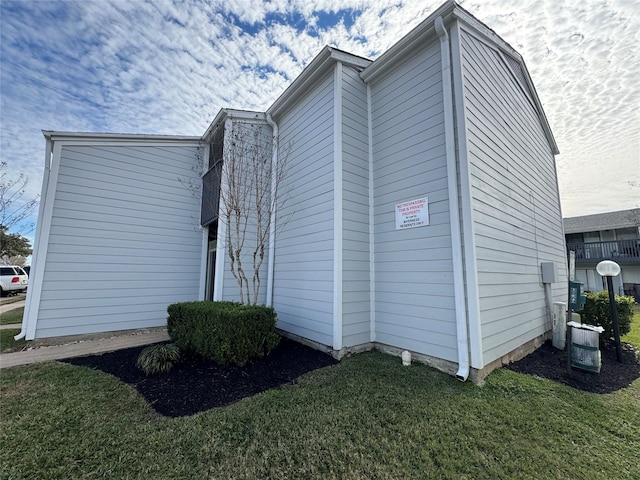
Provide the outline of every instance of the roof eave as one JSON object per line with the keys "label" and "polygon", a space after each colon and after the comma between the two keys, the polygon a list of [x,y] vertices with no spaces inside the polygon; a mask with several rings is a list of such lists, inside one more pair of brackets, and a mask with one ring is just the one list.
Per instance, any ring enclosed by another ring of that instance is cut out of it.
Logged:
{"label": "roof eave", "polygon": [[183,142],[199,142],[201,137],[195,136],[161,135],[151,134],[137,134],[115,133],[78,132],[77,132],[42,130],[43,136],[48,140],[56,141],[67,140],[75,140],[88,141],[92,140],[111,141],[160,141]]}
{"label": "roof eave", "polygon": [[386,51],[361,73],[361,78],[366,82],[370,82],[383,73],[401,57],[412,52],[416,44],[422,42],[426,38],[432,35],[436,35],[434,25],[435,19],[441,16],[445,22],[451,17],[457,5],[454,0],[449,0],[440,7]]}
{"label": "roof eave", "polygon": [[400,58],[414,51],[416,45],[424,41],[431,36],[436,37],[434,26],[435,19],[441,16],[445,24],[456,18],[478,34],[492,43],[498,48],[514,58],[520,63],[533,98],[540,121],[552,153],[557,155],[559,151],[556,142],[527,68],[520,54],[495,32],[460,6],[453,0],[449,0],[434,12],[383,54],[361,73],[361,78],[366,82],[371,82],[384,73]]}
{"label": "roof eave", "polygon": [[217,128],[222,125],[227,118],[237,119],[247,121],[249,122],[266,123],[266,113],[257,111],[244,110],[225,108],[222,107],[201,138],[202,142],[208,142]]}
{"label": "roof eave", "polygon": [[530,75],[523,58],[510,44],[503,39],[494,31],[457,4],[453,11],[454,17],[462,21],[467,27],[471,28],[477,33],[491,42],[498,48],[518,61],[524,74],[526,83],[532,95],[532,99],[535,104],[539,119],[552,152],[555,155],[559,154],[559,150],[540,100]]}
{"label": "roof eave", "polygon": [[373,62],[372,61],[326,45],[320,52],[293,82],[289,86],[267,110],[266,114],[276,117],[282,113],[300,97],[306,93],[309,87],[321,78],[326,72],[329,67],[337,62],[339,62],[358,69],[364,69]]}

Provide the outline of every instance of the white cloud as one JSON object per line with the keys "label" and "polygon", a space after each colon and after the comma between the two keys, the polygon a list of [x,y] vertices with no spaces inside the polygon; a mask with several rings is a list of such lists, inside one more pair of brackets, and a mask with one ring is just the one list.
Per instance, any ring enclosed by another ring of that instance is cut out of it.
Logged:
{"label": "white cloud", "polygon": [[[439,1],[356,0],[222,1],[209,2],[156,0],[151,2],[47,2],[29,1],[0,3],[1,63],[0,156],[18,171],[28,174],[33,195],[39,191],[44,159],[44,142],[40,129],[58,130],[201,135],[220,108],[266,109],[327,43],[362,56],[374,57],[385,51],[439,6]],[[461,5],[482,20],[522,54],[529,69],[561,151],[558,161],[563,210],[568,215],[640,206],[639,111],[640,19],[634,1],[466,0]],[[349,8],[358,10],[349,29],[343,21],[331,26],[321,26],[318,12],[333,13]],[[303,18],[307,26],[288,25],[285,18]],[[233,17],[251,27],[246,31],[228,21]]]}

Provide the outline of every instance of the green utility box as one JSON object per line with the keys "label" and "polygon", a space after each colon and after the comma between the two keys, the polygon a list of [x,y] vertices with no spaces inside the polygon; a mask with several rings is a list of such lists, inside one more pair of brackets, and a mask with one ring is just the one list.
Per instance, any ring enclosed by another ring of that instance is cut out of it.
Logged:
{"label": "green utility box", "polygon": [[586,302],[586,297],[583,293],[583,283],[570,281],[569,284],[569,308],[574,311],[580,311],[584,306]]}

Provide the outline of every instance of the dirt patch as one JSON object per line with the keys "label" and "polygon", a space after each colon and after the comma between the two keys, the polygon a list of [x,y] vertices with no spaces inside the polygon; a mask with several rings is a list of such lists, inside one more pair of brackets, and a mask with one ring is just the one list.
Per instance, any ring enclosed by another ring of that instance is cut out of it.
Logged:
{"label": "dirt patch", "polygon": [[542,377],[573,387],[583,391],[595,393],[610,393],[630,386],[632,382],[640,377],[640,364],[638,360],[638,352],[631,344],[622,343],[622,362],[617,361],[615,345],[610,343],[601,348],[602,365],[599,373],[594,373],[574,368],[567,372],[567,360],[566,351],[555,349],[550,342],[546,342],[536,351],[519,361],[504,367],[517,372]]}
{"label": "dirt patch", "polygon": [[278,347],[268,356],[243,367],[226,367],[194,355],[184,355],[183,360],[168,373],[148,377],[136,367],[136,361],[144,346],[125,349],[99,355],[93,355],[65,360],[66,363],[97,369],[117,377],[124,382],[136,388],[152,407],[159,413],[166,416],[175,417],[187,416],[216,407],[229,405],[243,398],[293,382],[302,375],[316,369],[336,364],[336,360],[329,355],[283,337]]}

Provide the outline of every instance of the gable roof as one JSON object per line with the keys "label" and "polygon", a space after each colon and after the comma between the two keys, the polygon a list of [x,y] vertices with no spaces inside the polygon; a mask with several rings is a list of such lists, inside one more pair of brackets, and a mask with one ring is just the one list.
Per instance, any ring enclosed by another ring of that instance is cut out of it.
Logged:
{"label": "gable roof", "polygon": [[490,28],[452,0],[447,1],[378,58],[361,73],[361,78],[366,82],[370,82],[392,68],[399,60],[415,51],[416,46],[425,41],[438,38],[434,24],[437,17],[441,17],[446,26],[455,20],[460,21],[466,28],[471,30],[484,41],[506,55],[510,62],[513,62],[512,69],[517,64],[518,76],[528,90],[542,128],[553,154],[558,154],[559,152],[556,142],[536,91],[523,59],[519,53]]}
{"label": "gable roof", "polygon": [[640,226],[640,207],[635,209],[623,210],[589,215],[565,218],[563,220],[565,234],[599,231]]}
{"label": "gable roof", "polygon": [[285,111],[307,92],[309,88],[325,74],[336,62],[340,62],[348,66],[361,70],[371,64],[371,60],[326,45],[320,52],[293,82],[267,110],[267,114],[276,117]]}

